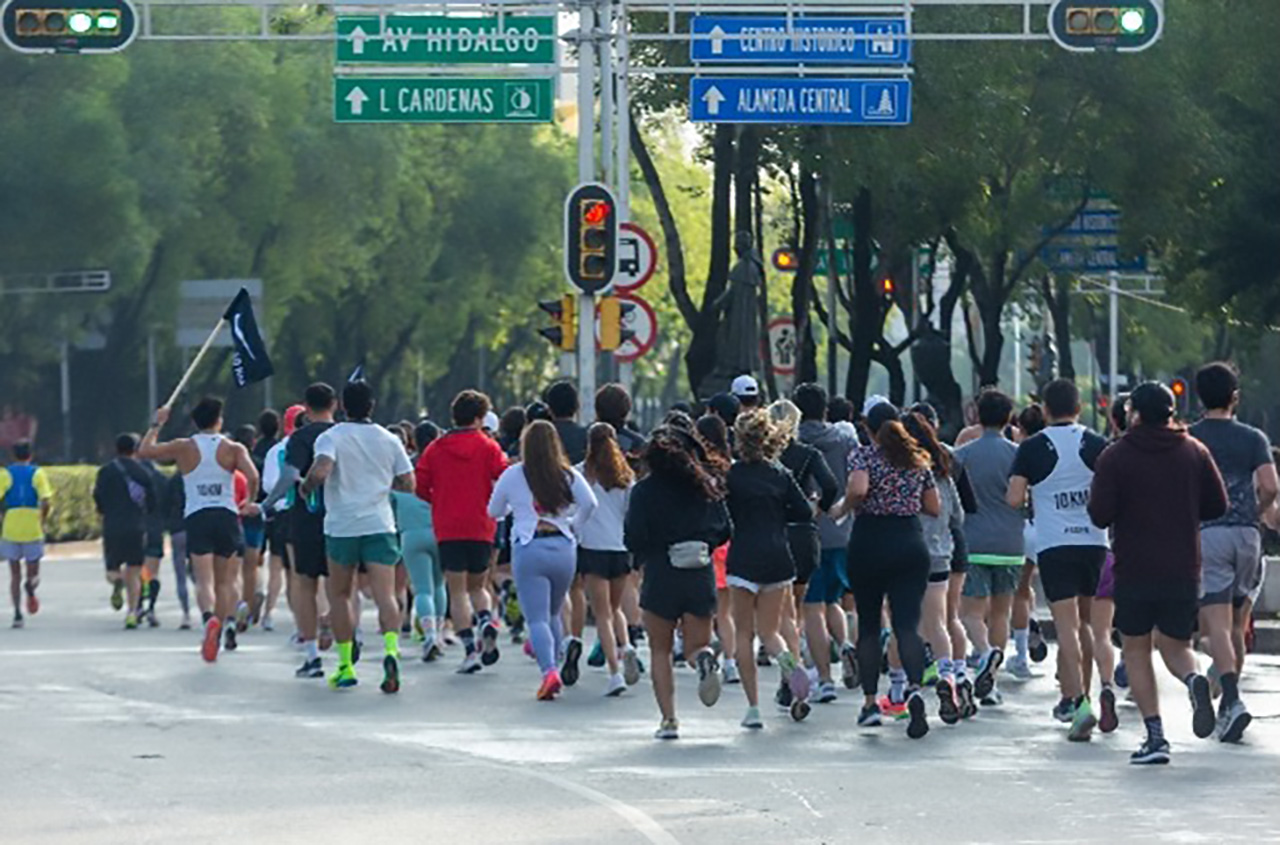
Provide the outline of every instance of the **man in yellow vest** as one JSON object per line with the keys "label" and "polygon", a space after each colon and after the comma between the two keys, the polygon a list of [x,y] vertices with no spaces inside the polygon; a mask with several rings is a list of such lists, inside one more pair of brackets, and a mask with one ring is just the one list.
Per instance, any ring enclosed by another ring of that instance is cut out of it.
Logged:
{"label": "man in yellow vest", "polygon": [[53,489],[44,470],[34,465],[31,442],[21,441],[13,446],[14,463],[0,470],[0,507],[3,511],[3,523],[0,529],[0,556],[9,561],[11,578],[10,590],[14,611],[13,628],[22,628],[24,624],[21,601],[22,586],[22,563],[26,564],[25,592],[27,613],[34,616],[40,607],[36,592],[39,582],[39,565],[44,553],[44,525],[48,516]]}

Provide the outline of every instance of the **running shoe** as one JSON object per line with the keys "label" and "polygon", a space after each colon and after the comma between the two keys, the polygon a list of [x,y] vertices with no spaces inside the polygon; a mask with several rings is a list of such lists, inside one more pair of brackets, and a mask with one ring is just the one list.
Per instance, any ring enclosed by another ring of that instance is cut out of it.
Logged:
{"label": "running shoe", "polygon": [[569,687],[575,686],[580,676],[579,660],[581,659],[583,648],[582,642],[575,637],[568,640],[561,675],[564,686]]}
{"label": "running shoe", "polygon": [[328,678],[328,684],[332,689],[339,690],[353,688],[358,684],[358,679],[355,673],[353,666],[340,666],[337,671]]}
{"label": "running shoe", "polygon": [[30,584],[26,584],[25,589],[27,597],[26,602],[27,615],[34,615],[38,614],[40,607],[40,603],[34,588]]}
{"label": "running shoe", "polygon": [[944,678],[939,680],[935,688],[939,701],[939,716],[942,722],[947,725],[955,725],[961,720],[961,710],[953,684],[949,679]]}
{"label": "running shoe", "polygon": [[134,614],[130,613],[125,617],[124,628],[127,630],[136,630],[139,626],[139,622],[138,617]]}
{"label": "running shoe", "polygon": [[472,652],[467,654],[457,670],[457,674],[474,674],[482,670],[482,665],[479,654]]}
{"label": "running shoe", "polygon": [[641,672],[640,663],[637,651],[633,646],[627,646],[623,654],[622,664],[624,680],[628,686],[633,686],[639,683]]}
{"label": "running shoe", "polygon": [[1213,734],[1216,724],[1210,692],[1210,686],[1207,678],[1199,674],[1194,674],[1188,684],[1188,693],[1193,709],[1193,730],[1196,736],[1202,739],[1207,738]]}
{"label": "running shoe", "polygon": [[386,654],[383,661],[384,678],[380,686],[381,691],[386,694],[394,694],[398,692],[400,688],[400,681],[399,662],[395,655]]}
{"label": "running shoe", "polygon": [[313,659],[307,660],[295,671],[295,677],[302,679],[316,679],[323,678],[324,674],[321,659],[317,657]]}
{"label": "running shoe", "polygon": [[243,633],[247,631],[249,626],[250,612],[250,608],[248,603],[244,601],[240,601],[236,607],[235,616],[235,629],[237,633]]}
{"label": "running shoe", "polygon": [[179,630],[190,630],[192,627],[192,621],[189,612],[183,613],[182,619],[179,625]]}
{"label": "running shoe", "polygon": [[587,665],[592,668],[600,668],[605,666],[606,660],[603,647],[601,641],[597,639],[587,659]]}
{"label": "running shoe", "polygon": [[723,681],[725,685],[737,685],[741,683],[741,679],[739,670],[736,661],[732,662],[726,662],[722,669]]}
{"label": "running shoe", "polygon": [[115,581],[112,586],[112,590],[110,598],[110,603],[113,609],[117,611],[121,610],[124,604],[124,585],[123,581]]}
{"label": "running shoe", "polygon": [[1220,714],[1217,723],[1217,734],[1220,741],[1224,743],[1236,743],[1240,742],[1245,731],[1253,719],[1241,700],[1237,699]]}
{"label": "running shoe", "polygon": [[717,703],[721,693],[721,680],[719,668],[713,653],[708,650],[702,650],[695,658],[696,666],[699,678],[698,691],[700,701],[709,708]]}
{"label": "running shoe", "polygon": [[1030,620],[1029,628],[1030,630],[1028,643],[1031,660],[1036,663],[1041,663],[1048,657],[1048,647],[1043,635],[1039,622],[1034,618]]}
{"label": "running shoe", "polygon": [[1135,753],[1130,756],[1130,763],[1136,765],[1163,765],[1170,763],[1170,744],[1164,739],[1153,740],[1149,736]]}
{"label": "running shoe", "polygon": [[994,689],[988,694],[980,699],[981,706],[986,707],[998,707],[1004,704],[1003,696],[999,689]]}
{"label": "running shoe", "polygon": [[928,687],[935,686],[938,682],[940,674],[937,662],[935,661],[927,664],[922,676],[922,685]]}
{"label": "running shoe", "polygon": [[423,663],[431,663],[436,661],[443,657],[444,653],[436,639],[433,637],[429,637],[424,641],[422,659]]}
{"label": "running shoe", "polygon": [[661,722],[660,727],[654,732],[655,739],[662,740],[675,740],[679,738],[679,724],[677,720],[673,719],[668,719]]}
{"label": "running shoe", "polygon": [[1129,686],[1129,680],[1126,666],[1122,658],[1118,663],[1115,670],[1115,682],[1116,686],[1122,689],[1127,689]]}
{"label": "running shoe", "polygon": [[254,595],[250,610],[250,624],[257,625],[262,621],[262,612],[265,605],[266,595],[262,590],[257,590]]}
{"label": "running shoe", "polygon": [[742,728],[753,729],[762,729],[764,726],[759,709],[758,707],[748,707],[741,724]]}
{"label": "running shoe", "polygon": [[858,727],[878,727],[882,725],[882,715],[879,707],[875,704],[863,705],[857,720]]}
{"label": "running shoe", "polygon": [[789,710],[789,714],[793,721],[798,722],[804,721],[810,714],[812,709],[807,700],[794,700]]}
{"label": "running shoe", "polygon": [[896,721],[908,718],[907,702],[905,700],[901,702],[894,702],[889,695],[883,695],[878,700],[878,709],[883,715]]}
{"label": "running shoe", "polygon": [[996,675],[1004,659],[1003,651],[998,648],[992,648],[982,658],[976,671],[974,686],[976,696],[980,699],[984,699],[993,691],[996,680]]}
{"label": "running shoe", "polygon": [[1101,715],[1099,719],[1099,727],[1102,733],[1107,734],[1114,732],[1120,726],[1116,706],[1116,699],[1114,691],[1109,687],[1103,687],[1100,697],[1100,703]]}
{"label": "running shoe", "polygon": [[620,696],[625,692],[628,686],[620,673],[611,675],[605,692],[603,697],[611,698]]}
{"label": "running shoe", "polygon": [[977,715],[978,709],[975,699],[973,686],[971,681],[967,678],[957,682],[956,693],[960,708],[961,719],[970,719]]}
{"label": "running shoe", "polygon": [[1091,740],[1093,729],[1098,725],[1098,721],[1093,712],[1092,706],[1088,697],[1084,697],[1074,710],[1072,722],[1068,734],[1069,741],[1076,742],[1086,742]]}
{"label": "running shoe", "polygon": [[908,738],[915,739],[921,739],[928,733],[929,729],[926,713],[926,706],[920,690],[915,690],[909,695],[906,708],[910,719],[907,729]]}
{"label": "running shoe", "polygon": [[1015,656],[1006,663],[1004,668],[1006,672],[1018,681],[1028,681],[1034,678],[1033,674],[1028,663],[1025,658],[1019,656]]}
{"label": "running shoe", "polygon": [[809,696],[811,689],[810,679],[807,670],[796,661],[795,657],[788,652],[784,652],[778,659],[779,665],[788,681],[794,700],[806,700]]}
{"label": "running shoe", "polygon": [[536,695],[537,700],[542,701],[549,701],[554,700],[564,687],[559,673],[556,669],[551,669],[544,674],[542,682]]}
{"label": "running shoe", "polygon": [[772,665],[771,659],[764,645],[762,644],[758,647],[756,658],[757,666],[766,667]]}
{"label": "running shoe", "polygon": [[201,652],[203,659],[207,662],[215,662],[217,658],[221,639],[221,622],[215,617],[211,617],[205,624],[204,637]]}
{"label": "running shoe", "polygon": [[853,690],[858,686],[860,680],[855,647],[850,643],[845,643],[840,650],[840,661],[842,668],[842,681],[846,689]]}
{"label": "running shoe", "polygon": [[237,631],[235,625],[224,625],[224,636],[223,649],[229,652],[234,651],[238,648],[237,635]]}
{"label": "running shoe", "polygon": [[774,698],[775,703],[780,710],[789,711],[791,703],[794,699],[792,690],[784,677],[780,682]]}
{"label": "running shoe", "polygon": [[11,627],[14,629],[23,629],[25,624],[23,617],[20,615],[15,615]]}
{"label": "running shoe", "polygon": [[1064,697],[1055,705],[1052,711],[1053,718],[1060,723],[1071,723],[1074,717],[1074,704],[1072,700]]}
{"label": "running shoe", "polygon": [[817,703],[826,704],[835,702],[838,698],[835,685],[833,681],[824,681],[819,684],[816,699]]}
{"label": "running shoe", "polygon": [[522,651],[525,656],[532,660],[536,660],[536,654],[533,648],[532,641],[526,640],[522,646]]}
{"label": "running shoe", "polygon": [[483,625],[482,634],[483,647],[481,655],[481,661],[484,666],[491,666],[497,663],[500,657],[498,645],[499,628],[491,621]]}
{"label": "running shoe", "polygon": [[275,629],[274,621],[272,616],[268,614],[262,617],[261,626],[264,632],[273,632]]}

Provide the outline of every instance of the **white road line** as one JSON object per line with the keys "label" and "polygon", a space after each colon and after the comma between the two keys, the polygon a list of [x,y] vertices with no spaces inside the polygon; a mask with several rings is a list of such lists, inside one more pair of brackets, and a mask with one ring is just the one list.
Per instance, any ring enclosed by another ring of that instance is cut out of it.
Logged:
{"label": "white road line", "polygon": [[[34,649],[0,650],[0,658],[13,657],[70,657],[102,655],[190,653],[194,658],[199,652],[199,644],[185,646],[104,648],[100,647],[60,649]],[[279,650],[272,646],[242,646],[237,651],[249,653]]]}

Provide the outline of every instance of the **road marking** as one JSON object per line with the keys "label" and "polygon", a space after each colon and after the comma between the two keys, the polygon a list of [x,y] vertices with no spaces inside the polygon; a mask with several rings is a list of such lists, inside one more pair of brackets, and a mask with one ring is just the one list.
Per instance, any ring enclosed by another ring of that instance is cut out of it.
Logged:
{"label": "road marking", "polygon": [[[200,651],[198,645],[185,645],[187,646],[142,647],[54,649],[29,649],[0,651],[0,658],[9,657],[52,657],[75,656],[112,655],[187,653],[195,655]],[[272,646],[242,646],[237,651],[248,653],[273,651],[278,650]]]}

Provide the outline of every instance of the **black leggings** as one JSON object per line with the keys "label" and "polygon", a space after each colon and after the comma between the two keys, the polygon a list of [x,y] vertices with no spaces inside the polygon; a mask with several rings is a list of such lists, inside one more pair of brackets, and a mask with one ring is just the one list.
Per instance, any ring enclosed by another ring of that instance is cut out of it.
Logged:
{"label": "black leggings", "polygon": [[930,557],[918,518],[859,515],[854,522],[850,542],[848,568],[849,581],[856,605],[859,631],[857,657],[864,695],[876,695],[881,665],[880,633],[882,608],[886,597],[889,601],[892,627],[904,668],[911,686],[921,685],[924,668],[924,648],[918,629],[930,568]]}

